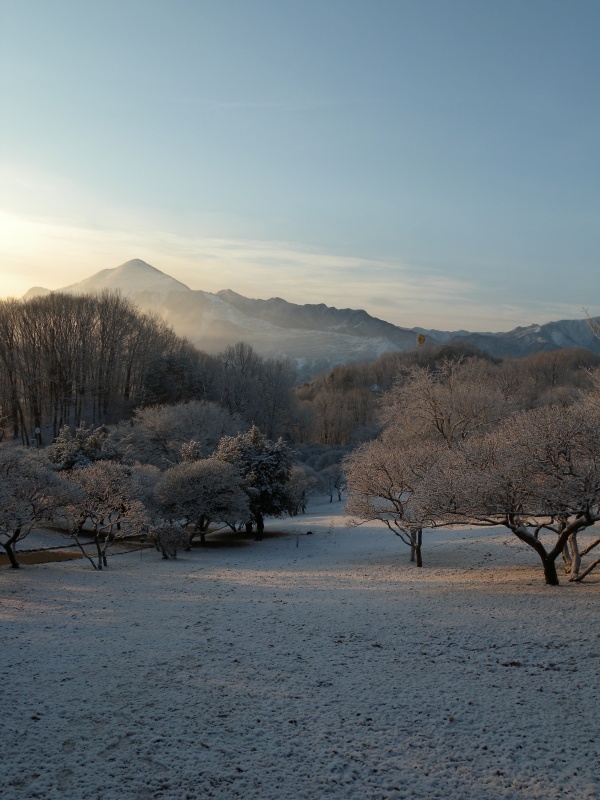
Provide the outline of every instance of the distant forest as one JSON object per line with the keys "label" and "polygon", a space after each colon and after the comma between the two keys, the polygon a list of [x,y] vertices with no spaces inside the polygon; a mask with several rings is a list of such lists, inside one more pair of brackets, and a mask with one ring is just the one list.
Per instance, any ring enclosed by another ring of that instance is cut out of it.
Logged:
{"label": "distant forest", "polygon": [[3,438],[45,445],[54,440],[65,426],[75,429],[82,422],[92,426],[109,425],[130,420],[138,409],[202,400],[217,404],[246,427],[253,423],[269,437],[282,436],[295,444],[346,447],[374,437],[380,429],[387,391],[406,380],[416,366],[436,372],[447,361],[476,363],[470,379],[498,387],[515,408],[528,409],[547,404],[570,404],[578,391],[589,387],[589,370],[600,365],[600,357],[584,349],[543,352],[522,359],[492,358],[469,346],[453,345],[387,353],[373,362],[341,365],[298,386],[292,362],[261,358],[248,344],[239,343],[216,355],[208,355],[174,333],[160,318],[143,314],[121,295],[75,296],[58,293],[26,301],[0,300],[0,431]]}

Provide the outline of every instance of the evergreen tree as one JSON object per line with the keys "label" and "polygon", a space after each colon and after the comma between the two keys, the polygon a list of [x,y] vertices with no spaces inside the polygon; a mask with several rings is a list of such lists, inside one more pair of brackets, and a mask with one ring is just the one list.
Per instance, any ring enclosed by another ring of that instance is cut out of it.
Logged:
{"label": "evergreen tree", "polygon": [[289,486],[290,474],[294,459],[294,453],[281,438],[276,441],[269,440],[254,424],[251,429],[234,437],[224,436],[220,441],[215,454],[217,458],[234,465],[242,476],[244,489],[248,495],[251,517],[248,527],[255,525],[258,539],[262,538],[265,515],[280,516],[292,510],[294,505]]}

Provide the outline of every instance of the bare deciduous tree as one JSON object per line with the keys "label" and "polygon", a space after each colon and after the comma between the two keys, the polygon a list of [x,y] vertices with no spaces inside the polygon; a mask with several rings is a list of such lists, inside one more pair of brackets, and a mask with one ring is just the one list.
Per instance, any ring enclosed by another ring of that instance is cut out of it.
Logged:
{"label": "bare deciduous tree", "polygon": [[[516,414],[504,421],[497,430],[480,437],[473,437],[462,446],[448,452],[427,476],[420,491],[428,514],[446,523],[457,522],[475,525],[504,525],[523,542],[533,548],[541,559],[546,583],[555,585],[559,584],[555,561],[569,544],[572,563],[568,567],[572,580],[582,580],[598,562],[593,563],[582,569],[578,556],[577,535],[600,521],[600,457],[597,444],[600,437],[600,416],[581,403],[570,407],[546,407]],[[578,555],[585,555],[600,543],[598,539]]]}
{"label": "bare deciduous tree", "polygon": [[99,461],[84,467],[72,470],[69,475],[69,479],[82,490],[82,496],[71,506],[72,526],[72,534],[81,548],[80,537],[86,533],[85,524],[89,524],[96,548],[97,558],[96,562],[89,558],[94,567],[99,570],[107,566],[107,550],[116,540],[141,534],[150,521],[148,513],[142,501],[142,492],[139,481],[133,479],[131,467],[111,461]]}
{"label": "bare deciduous tree", "polygon": [[[25,301],[0,300],[0,405],[10,420],[13,436],[20,436],[25,444],[29,444],[35,430],[50,426],[54,437],[65,424],[72,427],[83,419],[96,425],[113,421],[127,415],[132,408],[151,399],[152,366],[159,360],[176,360],[185,352],[197,352],[158,318],[143,314],[119,294],[106,293],[96,296],[74,296],[55,293]],[[41,443],[41,432],[36,434],[37,444]]]}
{"label": "bare deciduous tree", "polygon": [[411,561],[415,558],[418,567],[422,567],[422,533],[424,527],[434,527],[439,521],[431,515],[423,499],[421,490],[440,454],[441,445],[437,443],[414,443],[398,442],[392,431],[387,431],[378,439],[362,445],[345,459],[344,467],[347,483],[348,498],[346,512],[353,518],[352,523],[356,525],[371,521],[381,521],[411,549]]}
{"label": "bare deciduous tree", "polygon": [[219,389],[218,400],[231,414],[239,416],[247,423],[254,423],[270,437],[278,435],[290,426],[293,415],[293,398],[291,392],[295,379],[295,371],[290,362],[286,360],[263,359],[244,341],[226,348],[219,356],[220,369],[217,382]]}
{"label": "bare deciduous tree", "polygon": [[338,501],[342,501],[342,495],[347,483],[346,476],[343,465],[340,463],[332,464],[324,468],[318,473],[319,483],[321,488],[329,497],[330,504],[332,502],[334,495],[337,496]]}
{"label": "bare deciduous tree", "polygon": [[406,377],[398,381],[392,390],[385,395],[382,417],[387,428],[396,428],[404,439],[413,438],[440,439],[450,448],[472,435],[486,430],[513,411],[515,406],[511,397],[507,397],[506,388],[502,391],[491,366],[486,361],[471,359],[465,361],[444,361],[434,370],[419,366],[411,368]]}
{"label": "bare deciduous tree", "polygon": [[288,484],[288,489],[291,501],[291,514],[294,516],[300,513],[305,513],[306,507],[308,503],[309,496],[318,484],[318,478],[314,470],[309,466],[302,464],[294,464],[291,469]]}

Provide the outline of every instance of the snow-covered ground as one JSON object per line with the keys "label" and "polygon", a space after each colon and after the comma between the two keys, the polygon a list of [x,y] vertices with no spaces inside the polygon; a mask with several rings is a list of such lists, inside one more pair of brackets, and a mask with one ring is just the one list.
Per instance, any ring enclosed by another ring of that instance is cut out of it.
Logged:
{"label": "snow-covered ground", "polygon": [[270,522],[270,530],[286,533],[229,547],[210,546],[165,562],[153,550],[112,557],[108,571],[94,572],[88,562],[76,561],[0,570],[2,605],[2,721],[0,794],[4,800],[134,800],[203,798],[269,800],[419,798],[423,800],[589,800],[600,797],[598,678],[600,672],[599,577],[581,585],[544,586],[538,558],[504,530],[438,532],[427,537],[422,571],[409,564],[407,547],[383,528],[347,529],[338,504],[324,503],[302,517]]}
{"label": "snow-covered ground", "polygon": [[76,546],[71,538],[58,532],[33,529],[25,538],[18,542],[16,547],[17,557],[19,552],[48,549],[59,547],[69,547]]}

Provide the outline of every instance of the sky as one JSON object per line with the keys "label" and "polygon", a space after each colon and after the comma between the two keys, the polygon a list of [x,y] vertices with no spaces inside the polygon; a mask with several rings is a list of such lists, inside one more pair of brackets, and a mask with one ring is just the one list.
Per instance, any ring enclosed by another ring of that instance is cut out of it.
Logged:
{"label": "sky", "polygon": [[213,292],[227,287],[247,296],[358,308],[399,325],[472,330],[508,330],[517,326],[600,313],[600,3],[595,0],[107,0],[0,0],[0,296],[21,296],[33,285],[56,289],[133,258],[141,258],[193,288]]}

